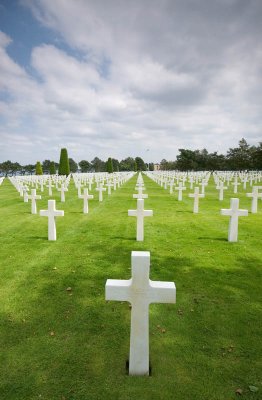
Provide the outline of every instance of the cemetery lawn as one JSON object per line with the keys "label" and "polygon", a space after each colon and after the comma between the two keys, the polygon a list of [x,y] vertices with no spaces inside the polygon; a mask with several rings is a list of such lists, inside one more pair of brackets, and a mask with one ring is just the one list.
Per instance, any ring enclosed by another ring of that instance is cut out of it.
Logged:
{"label": "cemetery lawn", "polygon": [[[229,218],[220,215],[220,208],[229,208],[230,197],[240,197],[240,208],[251,210],[251,200],[242,188],[237,195],[233,195],[233,189],[227,190],[223,202],[218,201],[218,192],[211,177],[205,199],[200,199],[199,214],[192,214],[193,200],[188,197],[189,187],[183,194],[183,202],[178,202],[177,193],[172,195],[145,176],[144,180],[149,199],[145,200],[145,208],[153,210],[155,216],[145,219],[145,242],[136,242],[136,218],[127,216],[127,210],[136,208],[136,202],[132,197],[137,175],[109,196],[105,194],[103,203],[98,203],[98,195],[93,188],[94,200],[89,201],[89,215],[82,214],[83,201],[77,198],[77,192],[71,180],[65,203],[61,203],[57,191],[52,198],[57,199],[56,208],[65,210],[65,216],[57,219],[57,242],[47,241],[47,218],[30,214],[30,203],[25,203],[7,178],[0,187],[0,236],[1,240],[0,273],[0,400],[125,400],[129,399],[148,400],[233,400],[238,398],[257,400],[262,398],[261,306],[262,238],[262,200],[258,206],[258,213],[239,218],[239,242],[229,244],[227,237]],[[126,370],[129,348],[130,322],[130,308],[127,302],[105,302],[105,284],[107,279],[130,279],[131,255],[132,250],[151,251],[151,280],[175,281],[177,289],[177,304],[154,304],[150,306],[150,360],[152,371],[151,377],[129,377]],[[37,201],[37,209],[47,209],[48,192],[46,188],[41,200]]]}

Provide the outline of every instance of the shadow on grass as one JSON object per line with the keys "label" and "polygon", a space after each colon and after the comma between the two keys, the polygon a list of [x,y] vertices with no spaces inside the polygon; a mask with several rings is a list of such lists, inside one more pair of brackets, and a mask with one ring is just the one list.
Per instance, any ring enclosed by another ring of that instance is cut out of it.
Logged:
{"label": "shadow on grass", "polygon": [[119,236],[115,236],[111,238],[114,239],[125,241],[134,241],[135,244],[136,242],[136,238],[134,237],[129,237],[121,236],[123,237]]}
{"label": "shadow on grass", "polygon": [[226,242],[229,241],[225,238],[222,238],[208,237],[198,237],[199,240],[203,240],[216,241]]}
{"label": "shadow on grass", "polygon": [[36,239],[41,240],[39,239],[46,241],[48,241],[48,237],[46,236],[28,236],[28,239]]}

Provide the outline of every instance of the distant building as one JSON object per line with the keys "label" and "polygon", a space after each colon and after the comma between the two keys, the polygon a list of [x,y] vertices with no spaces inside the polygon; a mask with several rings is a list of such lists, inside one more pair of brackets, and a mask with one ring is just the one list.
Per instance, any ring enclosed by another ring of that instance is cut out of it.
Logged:
{"label": "distant building", "polygon": [[154,171],[159,171],[160,169],[160,164],[154,164]]}

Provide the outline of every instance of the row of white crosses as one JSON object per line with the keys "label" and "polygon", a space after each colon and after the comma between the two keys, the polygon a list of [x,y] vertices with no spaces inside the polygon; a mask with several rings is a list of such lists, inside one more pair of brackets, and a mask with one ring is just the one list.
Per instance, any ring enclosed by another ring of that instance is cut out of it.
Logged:
{"label": "row of white crosses", "polygon": [[[202,188],[202,193],[200,193],[199,188],[198,186],[194,187],[194,193],[190,193],[188,196],[191,198],[194,198],[193,211],[193,213],[198,213],[199,209],[199,199],[205,197],[205,187],[207,184],[209,177],[210,176],[206,176],[205,179],[201,176],[202,182],[201,180],[200,184]],[[175,190],[178,190],[178,201],[182,201],[182,194],[185,189],[186,191],[186,186],[183,186],[183,182],[179,182],[177,187],[175,187]],[[146,172],[147,176],[152,179],[156,182],[158,183],[154,176],[154,173],[150,173]],[[169,182],[170,189],[170,193],[173,193],[173,190],[174,182],[172,181]],[[193,181],[193,179],[191,179],[191,184]]]}
{"label": "row of white crosses", "polygon": [[[150,271],[150,252],[146,251],[132,251],[131,258],[132,275],[130,280],[116,280],[108,279],[106,283],[105,292],[106,300],[123,301],[128,301],[131,305],[131,320],[130,339],[129,362],[129,375],[149,375],[149,305],[152,303],[176,303],[176,288],[174,282],[166,282],[152,281],[149,279]],[[144,199],[149,196],[143,193],[144,187],[143,179],[141,173],[139,173],[136,189],[139,193],[132,196],[137,199],[137,210],[128,210],[128,216],[137,216],[137,240],[141,242],[144,238],[144,217],[153,215],[153,210],[144,210]]]}
{"label": "row of white crosses", "polygon": [[[9,178],[11,182],[15,187],[20,194],[21,197],[24,196],[24,202],[28,202],[28,198],[29,200],[32,195],[34,197],[36,192],[32,192],[32,190],[36,190],[40,184],[41,192],[45,191],[43,190],[45,185],[48,189],[49,196],[52,196],[52,187],[56,187],[57,190],[61,192],[61,202],[65,202],[65,192],[68,190],[67,187],[70,181],[70,174],[68,177],[64,176],[53,175],[49,176],[45,175],[40,176],[36,175],[31,176],[13,177]],[[31,186],[31,196],[28,193]]]}
{"label": "row of white crosses", "polygon": [[4,179],[4,177],[0,177],[0,185],[3,183]]}
{"label": "row of white crosses", "polygon": [[141,173],[139,173],[138,179],[137,181],[136,190],[138,190],[138,194],[133,194],[133,198],[137,198],[137,209],[135,210],[128,210],[128,216],[133,216],[137,218],[136,235],[136,240],[139,241],[143,241],[144,239],[144,218],[147,217],[153,216],[153,211],[151,210],[145,210],[144,207],[144,199],[149,197],[148,196],[147,194],[143,194],[144,186],[143,179]]}
{"label": "row of white crosses", "polygon": [[[238,218],[241,216],[248,216],[248,210],[239,209],[239,198],[231,198],[230,209],[223,209],[220,211],[221,215],[225,215],[230,216],[229,226],[228,231],[228,241],[232,242],[236,242],[238,237]],[[262,192],[258,192],[261,188],[262,190],[262,186],[253,186],[252,193],[247,193],[246,195],[252,198],[251,213],[257,213],[258,199],[262,199]],[[194,205],[193,212],[198,214],[199,202],[199,198],[204,197],[204,194],[199,194],[199,187],[195,187],[194,194],[189,194],[189,197],[194,197]],[[219,199],[223,201],[223,192],[226,188],[224,186],[224,181],[219,176],[220,182],[217,176],[217,186],[216,188],[220,190],[220,195]],[[152,177],[152,173],[149,173],[147,176]],[[257,181],[261,178],[257,176]]]}
{"label": "row of white crosses", "polygon": [[[233,183],[234,187],[240,184],[236,181],[237,177],[236,173],[229,172],[229,173],[218,174],[214,173],[214,178],[216,183],[216,187],[219,191],[219,199],[220,201],[224,200],[224,191],[228,189],[228,187],[224,185],[225,180],[229,181],[234,179]],[[198,213],[199,202],[199,198],[203,198],[205,193],[205,189],[204,189],[208,182],[206,179],[202,179],[199,186],[202,186],[201,195],[199,192],[199,187],[194,187],[194,194],[189,194],[189,198],[190,197],[194,198],[194,203],[193,212]],[[252,186],[252,193],[246,193],[247,197],[251,197],[252,199],[251,209],[251,213],[257,213],[257,207],[258,199],[262,198],[262,194],[258,191],[262,188],[262,186]],[[249,180],[253,182],[259,182],[262,178],[262,173],[256,173],[250,176]],[[157,182],[155,176],[155,172],[151,172],[146,174],[152,179]],[[183,191],[181,182],[180,185],[177,189],[180,189],[179,196],[179,200],[183,199],[180,193]],[[247,177],[242,174],[241,178],[244,182],[247,181]],[[173,188],[173,182],[169,182],[170,188]],[[234,193],[238,192],[234,188]],[[192,181],[192,177],[188,178]]]}
{"label": "row of white crosses", "polygon": [[[73,177],[76,187],[78,191],[78,197],[83,198],[85,203],[89,199],[94,197],[87,197],[93,195],[88,195],[88,191],[84,189],[85,193],[81,196],[81,188],[88,185],[90,191],[92,188],[92,184],[95,182],[97,186],[95,190],[99,193],[99,202],[103,202],[103,192],[106,192],[104,185],[107,186],[108,195],[111,195],[111,187],[115,190],[134,175],[133,171],[128,173],[124,172],[125,173],[118,173],[110,174],[106,173],[98,174],[90,174],[86,173],[78,174],[74,174]],[[88,210],[88,205],[87,208]]]}
{"label": "row of white crosses", "polygon": [[[40,210],[40,216],[44,216],[48,217],[48,240],[56,240],[56,223],[55,218],[59,216],[64,216],[64,211],[62,210],[56,210],[56,204],[55,200],[48,200],[48,210]],[[84,201],[83,209],[83,213],[86,214],[88,213],[88,201],[89,199],[93,199],[94,196],[88,194],[88,190],[89,189],[85,188],[84,189],[83,195],[79,194],[78,193],[78,197],[83,199]],[[61,188],[63,192],[65,189],[64,185],[62,183]]]}

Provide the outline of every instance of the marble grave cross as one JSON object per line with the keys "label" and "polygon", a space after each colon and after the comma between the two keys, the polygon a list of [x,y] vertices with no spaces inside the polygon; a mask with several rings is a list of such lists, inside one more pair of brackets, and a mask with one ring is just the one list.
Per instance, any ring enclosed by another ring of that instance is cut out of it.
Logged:
{"label": "marble grave cross", "polygon": [[88,201],[89,199],[93,199],[94,197],[93,195],[89,195],[88,193],[88,189],[86,188],[84,188],[84,191],[82,195],[80,194],[78,197],[84,200],[83,211],[84,214],[87,214],[88,212]]}
{"label": "marble grave cross", "polygon": [[95,190],[99,192],[99,202],[102,202],[103,200],[103,191],[106,191],[106,187],[105,189],[102,185],[98,185],[100,186],[96,188],[97,189]]}
{"label": "marble grave cross", "polygon": [[223,215],[230,216],[230,220],[228,234],[228,241],[231,242],[237,242],[238,234],[238,220],[239,216],[248,216],[248,210],[240,209],[239,208],[239,198],[231,198],[230,205],[230,209],[221,209],[220,213]]}
{"label": "marble grave cross", "polygon": [[105,286],[106,300],[126,301],[130,302],[132,307],[131,312],[130,350],[129,357],[129,375],[149,375],[149,305],[152,303],[176,303],[176,287],[174,282],[151,281],[149,278],[150,266],[150,252],[136,251],[132,251],[131,259],[132,269],[132,278],[128,280],[116,280],[108,279]]}
{"label": "marble grave cross", "polygon": [[186,190],[186,187],[181,185],[183,185],[183,183],[181,182],[179,182],[179,186],[174,188],[176,189],[174,190],[178,190],[178,201],[182,201],[182,196],[183,190]]}
{"label": "marble grave cross", "polygon": [[41,199],[41,195],[37,195],[36,193],[36,189],[31,189],[31,195],[28,195],[27,197],[30,201],[31,199],[31,213],[33,214],[37,214],[36,200]]}
{"label": "marble grave cross", "polygon": [[61,193],[61,202],[65,202],[65,192],[69,190],[67,188],[63,183],[60,188],[60,190],[58,187],[58,191],[62,192]]}
{"label": "marble grave cross", "polygon": [[56,226],[55,217],[60,216],[64,216],[64,211],[62,210],[56,210],[56,201],[54,200],[48,200],[48,210],[40,210],[40,216],[47,216],[48,218],[48,240],[56,240]]}
{"label": "marble grave cross", "polygon": [[141,186],[140,186],[137,188],[135,189],[138,190],[138,194],[133,194],[133,198],[140,199],[148,198],[148,194],[143,194],[143,190],[146,189]]}
{"label": "marble grave cross", "polygon": [[219,200],[222,201],[223,201],[224,197],[224,190],[225,190],[228,188],[224,186],[224,182],[222,181],[220,181],[217,186],[216,189],[220,190],[219,191]]}
{"label": "marble grave cross", "polygon": [[205,196],[204,194],[200,194],[199,191],[199,187],[195,187],[194,189],[194,193],[193,194],[189,194],[189,197],[194,198],[193,214],[194,213],[198,213],[199,207],[199,198],[204,198]]}
{"label": "marble grave cross", "polygon": [[144,199],[137,199],[137,210],[128,210],[128,216],[133,216],[137,217],[137,227],[136,240],[139,241],[143,241],[144,239],[144,217],[154,216],[153,215],[153,211],[151,210],[144,210]]}
{"label": "marble grave cross", "polygon": [[261,198],[262,200],[262,193],[259,193],[259,187],[257,186],[253,186],[252,189],[252,193],[246,193],[247,197],[251,197],[252,199],[251,209],[251,213],[257,213],[257,211],[258,199]]}

